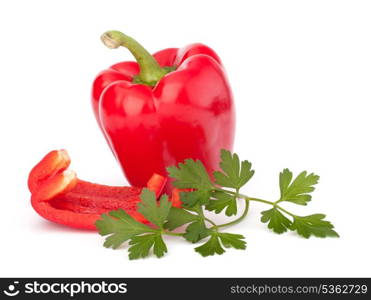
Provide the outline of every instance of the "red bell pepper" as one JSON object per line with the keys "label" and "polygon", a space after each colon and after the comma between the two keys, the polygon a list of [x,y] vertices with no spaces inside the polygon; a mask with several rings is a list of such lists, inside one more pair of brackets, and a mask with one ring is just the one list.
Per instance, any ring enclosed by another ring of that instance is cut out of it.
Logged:
{"label": "red bell pepper", "polygon": [[[28,181],[29,188],[32,194],[31,203],[36,212],[41,216],[50,221],[72,227],[86,229],[95,229],[95,222],[100,218],[101,214],[120,208],[139,221],[145,223],[149,223],[141,214],[137,212],[137,204],[140,200],[139,196],[141,192],[141,188],[137,187],[117,187],[95,184],[80,180],[73,171],[67,169],[70,164],[70,158],[65,150],[60,150],[50,152],[31,170]],[[148,188],[159,195],[167,179],[155,173],[148,182]]]}
{"label": "red bell pepper", "polygon": [[100,73],[94,81],[92,92],[92,104],[96,118],[116,158],[120,164],[129,182],[135,186],[144,186],[154,172],[166,177],[166,167],[176,164],[188,158],[198,159],[202,161],[209,172],[218,168],[220,149],[231,149],[233,145],[235,124],[235,113],[231,90],[223,67],[217,54],[210,48],[201,44],[193,44],[180,49],[170,48],[157,52],[152,56],[135,40],[117,31],[108,31],[101,37],[104,44],[111,48],[126,47],[133,55],[137,62],[121,62]]}

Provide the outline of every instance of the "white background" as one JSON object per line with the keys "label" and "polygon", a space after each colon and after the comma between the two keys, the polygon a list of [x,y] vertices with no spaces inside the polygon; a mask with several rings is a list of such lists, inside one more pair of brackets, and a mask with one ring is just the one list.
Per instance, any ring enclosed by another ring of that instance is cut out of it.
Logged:
{"label": "white background", "polygon": [[[1,86],[0,227],[0,276],[330,276],[371,276],[370,213],[371,207],[370,144],[371,58],[371,3],[366,1],[108,1],[0,1],[0,82]],[[169,47],[179,47],[194,42],[202,42],[214,48],[223,60],[235,95],[238,121],[235,149],[242,158],[251,160],[257,173],[243,192],[275,201],[278,196],[278,174],[285,166],[296,172],[306,170],[315,172],[322,177],[310,205],[303,208],[292,205],[287,207],[300,214],[325,212],[340,234],[340,239],[304,239],[293,234],[275,235],[260,222],[260,213],[266,206],[253,203],[247,220],[229,230],[246,236],[248,246],[247,251],[230,250],[222,256],[203,258],[193,251],[192,245],[177,239],[168,239],[169,253],[162,259],[151,258],[134,261],[128,261],[126,249],[114,251],[102,247],[103,239],[98,234],[69,229],[44,221],[32,209],[26,183],[28,172],[41,157],[52,149],[66,148],[72,158],[72,166],[80,178],[104,184],[121,185],[126,183],[97,126],[90,105],[90,87],[96,73],[114,63],[132,58],[126,50],[110,50],[101,45],[99,35],[109,29],[119,29],[135,37],[151,51]]]}

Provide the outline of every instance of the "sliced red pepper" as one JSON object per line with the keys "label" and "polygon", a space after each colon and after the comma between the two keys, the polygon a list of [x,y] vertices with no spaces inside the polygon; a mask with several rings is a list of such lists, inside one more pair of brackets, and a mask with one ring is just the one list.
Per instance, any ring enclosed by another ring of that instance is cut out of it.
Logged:
{"label": "sliced red pepper", "polygon": [[64,191],[60,192],[48,201],[44,201],[33,196],[31,201],[33,207],[41,216],[50,221],[72,227],[84,229],[96,229],[94,224],[100,217],[103,213],[120,208],[124,209],[127,213],[139,221],[146,223],[147,221],[143,216],[136,211],[136,205],[140,200],[139,196],[142,189],[135,187],[114,187],[96,184],[78,180],[76,186],[68,192]]}
{"label": "sliced red pepper", "polygon": [[62,172],[60,172],[48,178],[38,185],[37,189],[33,192],[32,196],[39,201],[45,202],[51,200],[57,195],[62,194],[60,193],[65,193],[73,189],[76,185],[78,180],[75,172],[71,170],[65,170]]}
{"label": "sliced red pepper", "polygon": [[180,190],[176,188],[175,187],[172,191],[171,202],[172,202],[172,206],[174,207],[181,208],[182,206],[182,202],[180,196]]}
{"label": "sliced red pepper", "polygon": [[28,186],[32,194],[36,190],[42,181],[55,174],[68,168],[71,162],[68,154],[66,150],[62,149],[63,150],[54,150],[48,153],[39,163],[34,166],[29,175],[28,182]]}
{"label": "sliced red pepper", "polygon": [[165,186],[167,181],[167,179],[163,176],[155,173],[155,174],[151,175],[153,176],[148,180],[147,184],[147,188],[156,193],[156,196],[159,197]]}
{"label": "sliced red pepper", "polygon": [[[102,213],[121,208],[137,220],[144,223],[149,223],[141,214],[137,212],[137,204],[140,200],[141,187],[119,187],[96,184],[77,179],[76,174],[72,171],[66,169],[70,162],[67,152],[51,151],[33,168],[30,174],[28,183],[32,194],[31,203],[36,212],[47,220],[64,225],[77,228],[88,229],[96,229],[95,222],[100,218]],[[148,188],[159,195],[166,182],[166,178],[156,174],[148,181]]]}
{"label": "sliced red pepper", "polygon": [[172,206],[174,207],[181,208],[183,204],[181,200],[180,192],[189,192],[193,190],[191,189],[183,189],[173,188],[172,193],[170,200],[172,202]]}

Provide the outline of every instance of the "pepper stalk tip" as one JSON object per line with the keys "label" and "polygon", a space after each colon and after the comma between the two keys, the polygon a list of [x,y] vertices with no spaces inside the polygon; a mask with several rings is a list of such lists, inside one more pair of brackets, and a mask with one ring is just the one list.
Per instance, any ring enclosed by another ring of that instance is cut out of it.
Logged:
{"label": "pepper stalk tip", "polygon": [[121,46],[121,41],[115,36],[114,31],[107,31],[101,35],[101,39],[104,45],[111,49],[115,49]]}

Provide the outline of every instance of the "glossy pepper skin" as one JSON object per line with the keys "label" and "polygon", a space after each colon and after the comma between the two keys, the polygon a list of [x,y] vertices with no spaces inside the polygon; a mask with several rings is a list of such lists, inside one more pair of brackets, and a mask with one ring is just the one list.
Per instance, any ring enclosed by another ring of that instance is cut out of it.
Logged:
{"label": "glossy pepper skin", "polygon": [[[235,114],[232,93],[224,69],[218,56],[211,48],[201,44],[194,44],[181,48],[170,48],[157,52],[152,56],[148,53],[142,56],[142,47],[138,52],[136,41],[116,31],[104,33],[102,40],[109,48],[127,47],[139,62],[121,62],[98,74],[94,82],[92,92],[92,103],[95,116],[117,160],[120,164],[129,182],[135,186],[144,186],[154,172],[166,176],[166,167],[176,164],[190,158],[202,160],[208,171],[218,169],[220,148],[232,150],[235,130]],[[142,60],[153,60],[149,67]]]}

